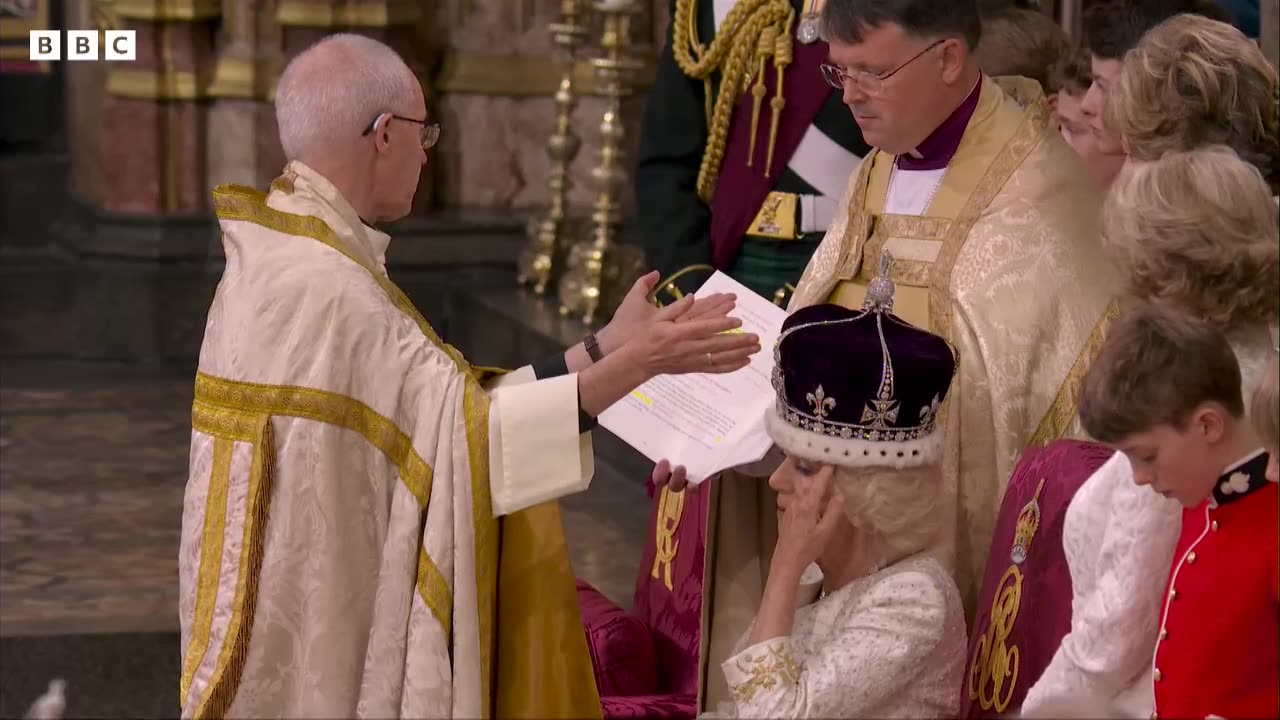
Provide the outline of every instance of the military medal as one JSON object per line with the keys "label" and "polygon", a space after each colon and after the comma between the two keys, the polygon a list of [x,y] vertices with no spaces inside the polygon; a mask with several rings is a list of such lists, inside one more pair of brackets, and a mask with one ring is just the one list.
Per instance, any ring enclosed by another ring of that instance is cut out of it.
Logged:
{"label": "military medal", "polygon": [[798,24],[796,36],[799,41],[804,44],[810,44],[816,41],[819,37],[819,22],[817,4],[818,0],[806,0],[805,6],[805,10]]}

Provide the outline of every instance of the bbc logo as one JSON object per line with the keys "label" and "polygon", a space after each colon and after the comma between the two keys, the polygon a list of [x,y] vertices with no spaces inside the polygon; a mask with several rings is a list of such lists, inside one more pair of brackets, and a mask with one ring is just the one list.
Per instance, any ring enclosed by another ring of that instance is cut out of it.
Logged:
{"label": "bbc logo", "polygon": [[[99,60],[99,30],[70,30],[65,32],[66,38],[66,60],[75,61]],[[33,61],[57,61],[62,59],[62,33],[56,30],[31,30],[29,38],[29,59]],[[136,61],[136,30],[106,30],[104,34],[104,45],[102,58],[109,61]]]}

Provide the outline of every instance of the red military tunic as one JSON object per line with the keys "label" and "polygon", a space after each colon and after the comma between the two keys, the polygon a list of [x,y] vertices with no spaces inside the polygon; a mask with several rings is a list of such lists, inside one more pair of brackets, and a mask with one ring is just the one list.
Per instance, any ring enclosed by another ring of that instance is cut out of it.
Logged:
{"label": "red military tunic", "polygon": [[1277,485],[1264,479],[1267,453],[1260,451],[1221,475],[1206,503],[1183,512],[1182,529],[1168,583],[1153,670],[1155,718],[1280,718],[1280,542],[1280,497]]}

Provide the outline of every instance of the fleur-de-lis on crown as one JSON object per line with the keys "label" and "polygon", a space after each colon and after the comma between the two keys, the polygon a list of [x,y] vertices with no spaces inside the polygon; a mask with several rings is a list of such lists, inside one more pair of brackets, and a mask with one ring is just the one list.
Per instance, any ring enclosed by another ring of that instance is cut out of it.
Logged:
{"label": "fleur-de-lis on crown", "polygon": [[836,400],[831,397],[827,397],[822,386],[820,384],[815,391],[807,394],[806,399],[809,405],[813,407],[814,416],[820,419],[826,417],[829,410],[833,409],[836,404]]}
{"label": "fleur-de-lis on crown", "polygon": [[920,413],[920,426],[930,426],[934,421],[940,406],[940,398],[936,394],[930,405],[921,408]]}

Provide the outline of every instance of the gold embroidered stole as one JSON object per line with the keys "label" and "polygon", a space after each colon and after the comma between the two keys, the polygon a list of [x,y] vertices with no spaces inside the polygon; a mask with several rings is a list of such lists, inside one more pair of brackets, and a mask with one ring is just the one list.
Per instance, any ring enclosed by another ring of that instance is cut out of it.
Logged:
{"label": "gold embroidered stole", "polygon": [[[1036,138],[1047,119],[1047,107],[1041,99],[1023,112],[1008,101],[1008,92],[1018,88],[1005,88],[1002,83],[986,77],[975,113],[925,213],[919,216],[884,213],[895,157],[878,151],[863,167],[856,185],[841,261],[825,300],[852,308],[860,308],[876,264],[863,262],[864,258],[878,258],[885,248],[895,257],[889,273],[896,285],[895,312],[911,323],[945,335],[951,304],[937,288],[948,288],[956,256],[976,221],[1014,167],[997,162],[1014,136],[1031,132]],[[1041,122],[1039,107],[1045,113]]]}

